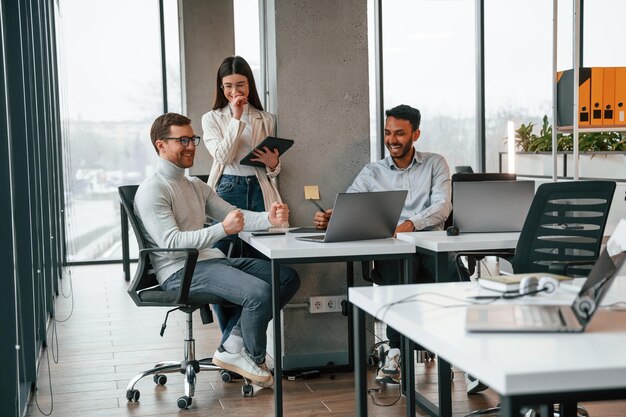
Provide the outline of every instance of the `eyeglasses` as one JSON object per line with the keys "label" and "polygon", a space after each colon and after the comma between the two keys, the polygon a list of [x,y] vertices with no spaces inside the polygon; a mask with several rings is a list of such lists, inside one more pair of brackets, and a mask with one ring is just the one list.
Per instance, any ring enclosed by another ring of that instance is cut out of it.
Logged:
{"label": "eyeglasses", "polygon": [[190,143],[191,142],[193,142],[195,146],[198,146],[201,138],[198,135],[190,137],[184,136],[177,138],[172,137],[166,138],[161,138],[161,140],[175,140],[179,142],[183,147],[187,147]]}
{"label": "eyeglasses", "polygon": [[231,91],[234,89],[241,91],[245,89],[247,85],[247,81],[242,81],[235,84],[226,83],[228,84],[222,84],[222,89],[226,92]]}

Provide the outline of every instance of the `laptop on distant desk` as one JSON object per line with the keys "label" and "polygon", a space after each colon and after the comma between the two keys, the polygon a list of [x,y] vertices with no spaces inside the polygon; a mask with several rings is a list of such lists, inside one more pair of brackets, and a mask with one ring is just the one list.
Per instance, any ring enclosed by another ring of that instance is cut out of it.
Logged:
{"label": "laptop on distant desk", "polygon": [[472,305],[468,307],[466,318],[466,330],[470,332],[582,332],[600,306],[602,300],[614,279],[618,274],[626,258],[626,220],[622,219],[617,227],[590,273],[572,305],[544,305],[538,304],[524,305],[520,304]]}
{"label": "laptop on distant desk", "polygon": [[535,193],[534,181],[522,180],[518,181],[487,181],[455,182],[452,190],[453,212],[453,223],[461,233],[481,232],[519,232],[522,228]]}
{"label": "laptop on distant desk", "polygon": [[328,243],[332,242],[355,241],[361,240],[378,239],[393,237],[399,219],[401,214],[408,191],[404,190],[391,191],[356,193],[339,193],[336,198],[330,220],[325,234],[320,235],[295,237],[299,240]]}

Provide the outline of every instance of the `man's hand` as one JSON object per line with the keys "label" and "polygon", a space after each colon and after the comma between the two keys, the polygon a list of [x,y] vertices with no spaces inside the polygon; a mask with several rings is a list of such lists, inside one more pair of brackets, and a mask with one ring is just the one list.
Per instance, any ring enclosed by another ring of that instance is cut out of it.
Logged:
{"label": "man's hand", "polygon": [[277,149],[271,150],[266,146],[264,146],[263,149],[255,149],[254,152],[255,158],[249,159],[252,161],[257,161],[262,163],[267,166],[270,170],[274,170],[278,164],[279,151]]}
{"label": "man's hand", "polygon": [[328,209],[324,212],[320,211],[316,212],[313,220],[314,224],[317,229],[326,229],[329,221],[332,214],[332,209]]}
{"label": "man's hand", "polygon": [[243,230],[244,226],[244,217],[242,212],[238,208],[228,213],[222,222],[222,225],[225,231],[226,235],[231,235],[236,234]]}
{"label": "man's hand", "polygon": [[233,119],[234,118],[240,120],[243,113],[243,111],[244,105],[248,103],[248,98],[238,93],[240,95],[236,95],[232,102]]}
{"label": "man's hand", "polygon": [[405,232],[414,232],[415,228],[413,222],[409,220],[405,220],[402,224],[398,225],[395,231],[394,238],[398,233]]}
{"label": "man's hand", "polygon": [[272,225],[280,225],[288,222],[289,218],[289,209],[287,204],[275,202],[273,202],[269,212],[268,219]]}

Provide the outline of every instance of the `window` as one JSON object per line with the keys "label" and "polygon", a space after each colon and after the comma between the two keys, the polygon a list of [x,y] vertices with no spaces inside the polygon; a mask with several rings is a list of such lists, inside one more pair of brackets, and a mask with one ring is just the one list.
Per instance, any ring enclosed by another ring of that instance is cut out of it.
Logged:
{"label": "window", "polygon": [[[506,152],[507,122],[513,120],[515,129],[519,128],[521,123],[527,124],[531,121],[535,126],[535,131],[538,135],[544,114],[552,119],[552,2],[541,0],[530,0],[523,2],[511,1],[485,0],[485,58],[486,162],[487,172],[499,172],[499,152]],[[545,174],[552,175],[550,166]],[[571,33],[566,39],[571,40]],[[571,46],[568,55],[571,57]],[[567,15],[571,17],[571,10]]]}
{"label": "window", "polygon": [[235,38],[235,54],[243,57],[251,67],[257,88],[258,95],[262,103],[266,106],[264,79],[261,72],[261,43],[259,27],[259,13],[258,0],[234,0],[234,16]]}
{"label": "window", "polygon": [[[150,142],[149,130],[154,118],[164,112],[159,15],[159,2],[152,0],[89,2],[78,0],[67,0],[60,3],[64,46],[61,55],[64,59],[67,113],[69,165],[66,175],[67,205],[67,241],[69,261],[83,261],[121,259],[119,203],[116,188],[123,184],[139,184],[152,170],[157,157]],[[167,45],[170,50],[166,57],[175,59],[167,66],[168,92],[171,110],[180,110],[180,88],[177,37],[171,41],[178,32],[175,26],[176,19],[166,18],[169,40]],[[176,1],[165,1],[166,16],[176,10]]]}
{"label": "window", "polygon": [[447,160],[452,172],[457,165],[475,165],[476,158],[475,81],[475,49],[474,0],[437,1],[387,0],[382,3],[383,38],[384,108],[388,109],[400,104],[407,104],[419,109],[422,113],[421,136],[416,145],[417,150],[442,154]]}

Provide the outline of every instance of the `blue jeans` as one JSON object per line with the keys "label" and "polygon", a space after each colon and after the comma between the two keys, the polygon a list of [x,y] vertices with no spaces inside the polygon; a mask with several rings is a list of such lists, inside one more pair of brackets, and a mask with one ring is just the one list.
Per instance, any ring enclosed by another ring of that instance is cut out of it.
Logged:
{"label": "blue jeans", "polygon": [[[241,317],[231,315],[227,324],[230,328],[236,328],[240,329],[245,346],[253,359],[258,363],[262,363],[265,359],[267,338],[266,333],[267,327],[272,317],[272,304],[271,265],[268,261],[250,258],[220,258],[201,261],[196,264],[190,288],[189,295],[193,300],[202,300],[203,294],[218,296],[231,303],[240,306]],[[300,280],[296,271],[286,266],[280,266],[280,305],[281,309],[294,296],[300,285]],[[182,276],[182,269],[173,274],[161,285],[163,289],[170,291],[179,289]],[[222,343],[228,338],[229,334],[223,333]]]}
{"label": "blue jeans", "polygon": [[[222,175],[217,185],[216,191],[221,198],[238,208],[258,212],[265,211],[264,202],[262,192],[256,176],[248,176]],[[213,309],[221,330],[224,335],[230,334],[232,327],[241,315],[241,308],[227,308],[214,304]],[[214,247],[220,249],[227,257],[229,249],[232,245],[231,257],[235,258],[243,256],[243,242],[235,235],[231,235],[217,242]],[[256,251],[249,251],[245,256],[264,259],[267,259]]]}

